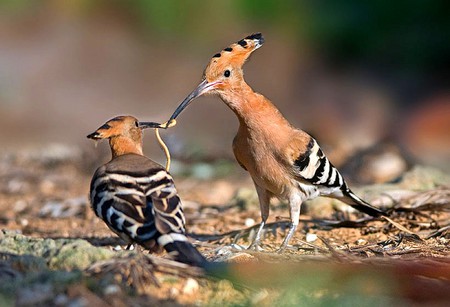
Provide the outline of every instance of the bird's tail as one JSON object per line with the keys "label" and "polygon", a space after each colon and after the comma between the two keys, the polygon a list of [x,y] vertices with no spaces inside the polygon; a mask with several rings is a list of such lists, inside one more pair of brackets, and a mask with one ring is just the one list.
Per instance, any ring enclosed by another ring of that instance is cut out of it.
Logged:
{"label": "bird's tail", "polygon": [[185,235],[180,233],[169,233],[161,235],[158,239],[158,243],[163,246],[166,251],[173,256],[175,260],[180,262],[199,267],[204,267],[208,262],[200,252],[190,243]]}
{"label": "bird's tail", "polygon": [[371,205],[354,194],[351,190],[347,188],[348,189],[342,190],[344,197],[340,199],[352,207],[362,212],[374,217],[384,216],[388,215],[385,212]]}

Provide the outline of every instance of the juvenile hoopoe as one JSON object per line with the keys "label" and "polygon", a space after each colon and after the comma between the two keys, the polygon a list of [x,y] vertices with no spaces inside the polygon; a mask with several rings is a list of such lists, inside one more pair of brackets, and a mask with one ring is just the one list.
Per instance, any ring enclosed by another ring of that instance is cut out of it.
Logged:
{"label": "juvenile hoopoe", "polygon": [[239,164],[249,172],[254,182],[259,199],[262,221],[251,248],[258,248],[261,240],[261,233],[269,215],[269,205],[271,198],[276,197],[289,202],[291,226],[281,246],[280,251],[286,248],[298,225],[301,204],[306,200],[322,195],[338,199],[359,210],[372,216],[379,216],[385,214],[361,199],[350,190],[340,174],[323,153],[315,139],[303,131],[293,127],[270,101],[262,95],[253,91],[243,78],[243,65],[252,52],[262,46],[264,39],[261,34],[257,33],[249,36],[233,44],[214,55],[205,69],[201,83],[178,107],[172,115],[171,120],[175,119],[194,99],[206,93],[217,94],[236,115],[240,123],[238,131],[233,141],[233,152]]}
{"label": "juvenile hoopoe", "polygon": [[171,175],[162,166],[143,155],[142,144],[142,130],[146,128],[158,128],[159,124],[148,122],[140,122],[132,116],[118,116],[107,122],[87,137],[94,140],[108,139],[112,154],[112,160],[97,169],[92,179],[90,187],[90,201],[95,214],[103,220],[111,230],[128,243],[136,243],[151,251],[157,251],[162,247],[178,261],[197,266],[203,266],[207,261],[188,240],[185,235],[185,219],[180,200]]}

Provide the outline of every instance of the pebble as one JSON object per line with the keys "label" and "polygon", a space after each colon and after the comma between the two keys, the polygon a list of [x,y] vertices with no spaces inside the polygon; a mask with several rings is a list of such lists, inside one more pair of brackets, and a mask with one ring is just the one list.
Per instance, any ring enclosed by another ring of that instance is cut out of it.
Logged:
{"label": "pebble", "polygon": [[367,243],[367,241],[363,239],[359,239],[356,241],[357,245],[363,245]]}
{"label": "pebble", "polygon": [[318,238],[316,234],[311,233],[307,233],[306,236],[306,241],[309,243],[316,241],[317,239]]}
{"label": "pebble", "polygon": [[445,239],[447,238],[441,237],[440,236],[439,241],[441,244],[448,244],[449,242],[449,240]]}
{"label": "pebble", "polygon": [[118,294],[122,291],[121,290],[119,286],[114,284],[109,284],[111,285],[107,285],[103,290],[103,294],[106,295],[113,295]]}
{"label": "pebble", "polygon": [[245,225],[246,227],[250,227],[254,225],[255,225],[255,220],[251,218],[246,218],[245,221]]}
{"label": "pebble", "polygon": [[185,285],[182,290],[183,294],[191,295],[198,291],[199,287],[199,286],[198,282],[194,279],[192,278],[188,278]]}

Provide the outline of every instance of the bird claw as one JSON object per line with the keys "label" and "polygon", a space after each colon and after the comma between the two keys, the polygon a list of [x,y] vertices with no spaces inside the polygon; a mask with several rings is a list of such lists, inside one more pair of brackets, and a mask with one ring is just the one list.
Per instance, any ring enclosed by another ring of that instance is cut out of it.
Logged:
{"label": "bird claw", "polygon": [[285,252],[286,248],[291,247],[293,246],[291,246],[286,244],[282,244],[276,251],[277,254],[281,254]]}
{"label": "bird claw", "polygon": [[259,241],[255,241],[246,249],[256,251],[260,252],[265,250],[261,247],[261,243]]}

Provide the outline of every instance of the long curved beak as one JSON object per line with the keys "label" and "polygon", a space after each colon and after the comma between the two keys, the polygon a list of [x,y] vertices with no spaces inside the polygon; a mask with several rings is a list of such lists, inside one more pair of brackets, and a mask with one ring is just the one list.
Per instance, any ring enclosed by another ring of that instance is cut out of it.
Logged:
{"label": "long curved beak", "polygon": [[162,128],[160,123],[152,122],[139,122],[139,124],[138,122],[139,128],[143,129],[150,128]]}
{"label": "long curved beak", "polygon": [[219,81],[208,83],[206,79],[205,79],[198,85],[196,89],[189,94],[181,103],[176,109],[170,118],[168,122],[175,120],[182,111],[196,98],[202,95],[215,88],[216,85],[220,83],[220,81]]}

